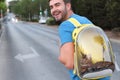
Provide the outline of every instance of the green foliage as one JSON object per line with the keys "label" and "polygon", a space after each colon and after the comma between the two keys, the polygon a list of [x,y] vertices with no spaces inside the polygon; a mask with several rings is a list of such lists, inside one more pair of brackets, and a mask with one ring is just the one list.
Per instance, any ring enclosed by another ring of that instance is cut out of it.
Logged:
{"label": "green foliage", "polygon": [[30,21],[34,22],[38,22],[38,19],[33,19]]}
{"label": "green foliage", "polygon": [[[6,2],[2,2],[5,0],[1,0],[3,1],[0,1],[0,11],[1,13],[1,9],[3,14],[4,15],[7,9],[7,7],[5,3]],[[1,15],[2,14],[0,14],[0,15]]]}
{"label": "green foliage", "polygon": [[111,27],[112,28],[116,27],[120,27],[120,14],[119,16],[120,12],[120,5],[119,7],[120,1],[118,0],[113,0],[109,1],[106,5],[107,15],[106,16]]}
{"label": "green foliage", "polygon": [[[42,13],[44,13],[43,11],[48,8],[47,4],[47,0],[21,0],[19,1],[13,5],[11,7],[11,11],[15,13],[20,15],[25,18],[30,18],[31,21],[33,19],[31,18],[35,15],[39,15],[40,9],[40,7],[41,5]],[[18,11],[18,9],[19,9],[19,10]],[[45,14],[43,14],[43,15],[44,15]]]}
{"label": "green foliage", "polygon": [[0,2],[5,2],[5,0],[0,0]]}
{"label": "green foliage", "polygon": [[[93,23],[103,28],[104,29],[111,29],[115,27],[120,27],[119,24],[120,26],[120,14],[119,16],[120,12],[120,5],[119,7],[120,1],[118,0],[72,0],[72,5],[74,12],[80,15],[88,17]],[[74,5],[75,4],[77,5]]]}
{"label": "green foliage", "polygon": [[46,24],[49,25],[55,25],[56,23],[55,19],[52,17],[51,17],[47,19]]}

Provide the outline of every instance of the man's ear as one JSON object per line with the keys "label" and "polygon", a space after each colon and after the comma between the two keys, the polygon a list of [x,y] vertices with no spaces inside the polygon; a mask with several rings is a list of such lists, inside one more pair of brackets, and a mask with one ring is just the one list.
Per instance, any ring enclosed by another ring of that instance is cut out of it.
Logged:
{"label": "man's ear", "polygon": [[66,6],[68,10],[71,10],[71,4],[69,3],[67,3]]}

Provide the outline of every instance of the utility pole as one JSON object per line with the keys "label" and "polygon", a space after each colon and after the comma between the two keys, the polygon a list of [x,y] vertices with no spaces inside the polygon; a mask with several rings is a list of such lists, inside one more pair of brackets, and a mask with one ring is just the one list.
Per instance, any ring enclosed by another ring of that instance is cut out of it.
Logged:
{"label": "utility pole", "polygon": [[46,8],[44,12],[46,19],[48,15],[48,12]]}
{"label": "utility pole", "polygon": [[42,16],[42,9],[40,4],[40,14],[39,12],[40,16],[41,18]]}

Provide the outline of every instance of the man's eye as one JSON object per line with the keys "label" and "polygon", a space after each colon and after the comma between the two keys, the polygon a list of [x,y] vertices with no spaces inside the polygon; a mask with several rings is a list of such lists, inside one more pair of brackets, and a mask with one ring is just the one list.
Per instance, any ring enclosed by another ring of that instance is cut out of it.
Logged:
{"label": "man's eye", "polygon": [[56,6],[59,6],[60,4],[61,3],[57,3]]}
{"label": "man's eye", "polygon": [[51,9],[54,7],[50,6],[50,10]]}

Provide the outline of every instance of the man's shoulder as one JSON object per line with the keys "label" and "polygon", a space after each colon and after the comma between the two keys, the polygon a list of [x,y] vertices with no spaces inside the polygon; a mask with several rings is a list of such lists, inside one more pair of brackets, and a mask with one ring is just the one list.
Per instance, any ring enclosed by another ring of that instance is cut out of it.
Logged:
{"label": "man's shoulder", "polygon": [[87,17],[78,15],[79,14],[74,14],[69,18],[74,18],[80,22],[82,24],[91,24],[92,23]]}
{"label": "man's shoulder", "polygon": [[69,21],[67,21],[71,18],[75,18],[77,21],[79,18],[82,19],[85,17],[75,14],[72,15],[66,20],[61,23],[60,26],[64,26],[71,25],[71,22]]}
{"label": "man's shoulder", "polygon": [[60,27],[65,27],[70,26],[68,27],[73,26],[72,23],[67,20],[63,21],[59,26]]}
{"label": "man's shoulder", "polygon": [[67,31],[69,31],[70,29],[70,31],[74,29],[75,28],[72,23],[66,20],[67,21],[62,22],[59,26],[59,30],[63,30],[63,29]]}

